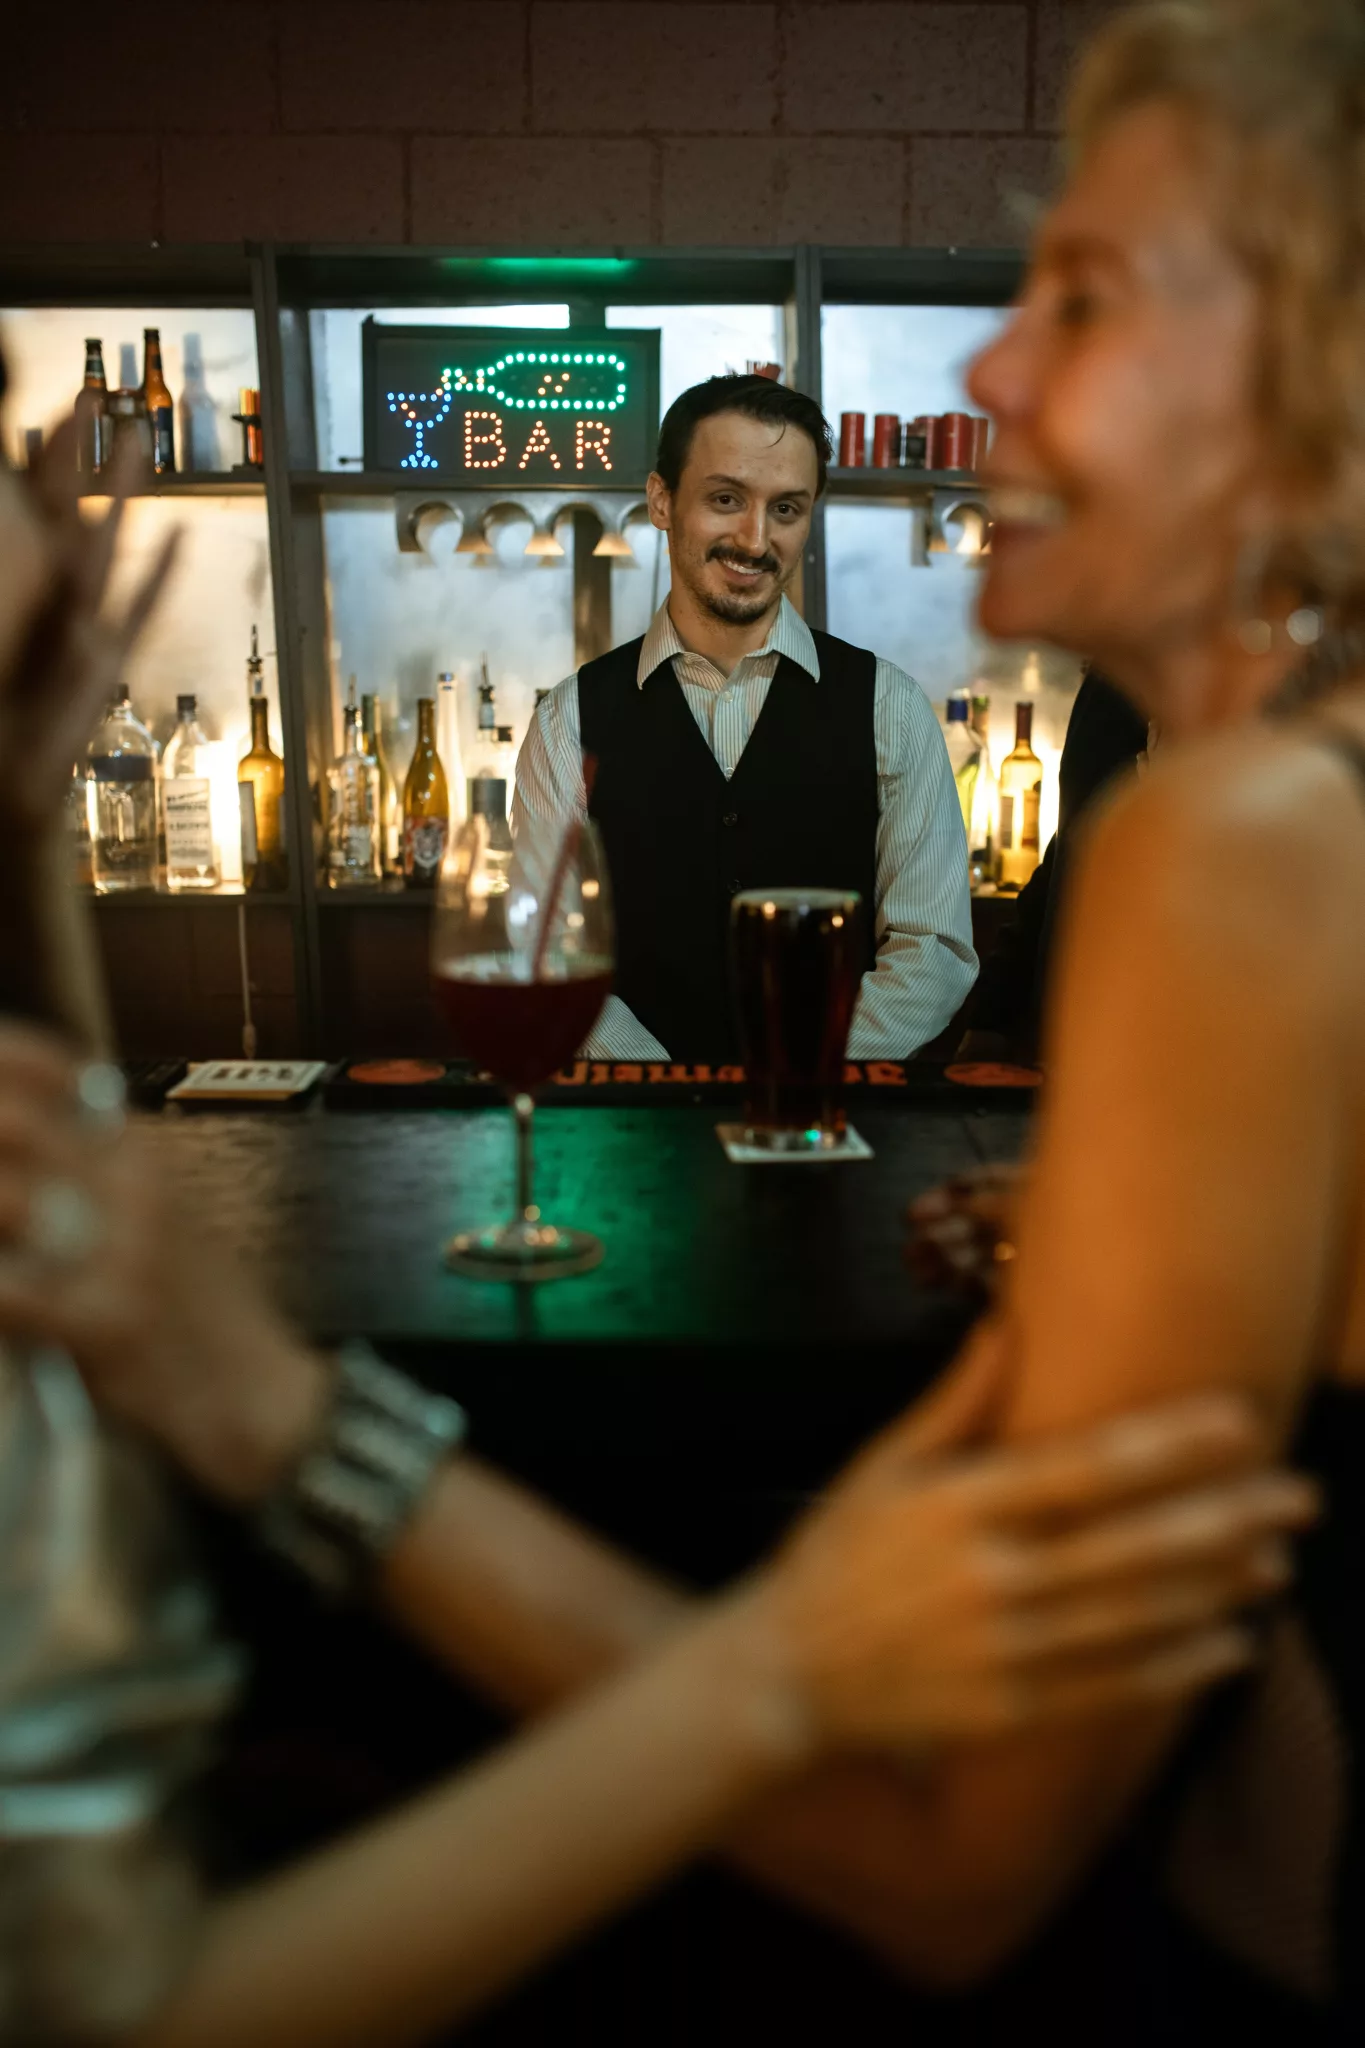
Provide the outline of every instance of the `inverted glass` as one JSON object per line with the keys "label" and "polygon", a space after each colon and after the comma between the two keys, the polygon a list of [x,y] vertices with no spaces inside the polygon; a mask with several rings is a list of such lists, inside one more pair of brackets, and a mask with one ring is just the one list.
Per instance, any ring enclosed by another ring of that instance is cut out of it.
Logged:
{"label": "inverted glass", "polygon": [[752,1145],[776,1151],[816,1151],[837,1148],[845,1135],[844,1076],[847,1042],[864,962],[864,909],[856,891],[787,888],[743,891],[733,899],[731,918],[732,972],[747,1083],[746,1140]]}
{"label": "inverted glass", "polygon": [[432,926],[431,963],[434,986],[459,1051],[499,1081],[515,1113],[517,1138],[517,1213],[507,1222],[460,1234],[446,1247],[446,1264],[470,1276],[516,1282],[542,1281],[588,1270],[600,1261],[604,1248],[590,1233],[546,1223],[533,1199],[533,1116],[535,1091],[573,1056],[591,1030],[610,988],[613,965],[612,915],[605,859],[592,823],[575,824],[539,849],[523,840],[517,848],[482,815],[475,815],[452,840],[438,883]]}

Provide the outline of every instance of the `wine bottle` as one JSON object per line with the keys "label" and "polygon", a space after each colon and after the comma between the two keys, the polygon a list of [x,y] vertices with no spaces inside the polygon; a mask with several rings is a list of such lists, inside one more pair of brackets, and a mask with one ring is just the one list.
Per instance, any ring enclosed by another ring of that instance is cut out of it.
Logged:
{"label": "wine bottle", "polygon": [[964,834],[969,833],[982,749],[980,738],[970,725],[970,705],[965,692],[956,692],[946,701],[945,742],[953,773],[964,824]]}
{"label": "wine bottle", "polygon": [[252,891],[284,890],[288,883],[284,823],[284,763],[269,745],[269,703],[263,692],[263,664],[259,655],[257,629],[253,624],[250,656],[247,665],[252,747],[239,763],[238,782],[244,887]]}
{"label": "wine bottle", "polygon": [[434,888],[442,866],[449,827],[449,797],[446,777],[435,743],[435,704],[432,698],[418,699],[418,737],[405,783],[403,805],[403,871],[406,885],[415,888]]}
{"label": "wine bottle", "polygon": [[1025,701],[1015,704],[1015,746],[1000,768],[1000,888],[1014,892],[1023,887],[1038,865],[1040,857],[1039,818],[1043,774],[1042,763],[1031,747],[1033,703]]}
{"label": "wine bottle", "polygon": [[968,833],[972,888],[980,890],[994,887],[998,878],[999,783],[991,761],[989,737],[990,698],[983,693],[971,696],[971,724],[981,743],[978,773]]}

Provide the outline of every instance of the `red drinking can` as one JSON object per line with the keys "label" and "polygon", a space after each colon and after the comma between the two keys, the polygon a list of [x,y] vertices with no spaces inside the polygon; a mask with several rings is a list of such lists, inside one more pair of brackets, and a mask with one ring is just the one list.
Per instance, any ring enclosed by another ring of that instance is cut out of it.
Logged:
{"label": "red drinking can", "polygon": [[845,468],[866,466],[866,415],[860,412],[845,412],[840,415],[839,466]]}
{"label": "red drinking can", "polygon": [[976,432],[976,422],[973,416],[958,412],[944,414],[942,421],[942,467],[951,471],[969,471],[974,467]]}
{"label": "red drinking can", "polygon": [[898,414],[880,413],[874,417],[874,428],[872,466],[882,468],[899,466],[901,422]]}
{"label": "red drinking can", "polygon": [[912,420],[911,427],[913,432],[924,436],[925,443],[924,468],[935,471],[942,467],[941,457],[942,441],[941,422],[937,416],[921,415]]}

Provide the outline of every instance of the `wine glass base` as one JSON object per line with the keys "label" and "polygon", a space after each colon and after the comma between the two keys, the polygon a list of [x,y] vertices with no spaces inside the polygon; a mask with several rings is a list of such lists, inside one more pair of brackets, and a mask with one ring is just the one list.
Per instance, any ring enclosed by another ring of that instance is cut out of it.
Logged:
{"label": "wine glass base", "polygon": [[587,1273],[600,1264],[605,1253],[601,1241],[590,1233],[520,1220],[513,1223],[460,1234],[450,1241],[443,1255],[447,1269],[471,1278],[518,1284],[532,1284]]}

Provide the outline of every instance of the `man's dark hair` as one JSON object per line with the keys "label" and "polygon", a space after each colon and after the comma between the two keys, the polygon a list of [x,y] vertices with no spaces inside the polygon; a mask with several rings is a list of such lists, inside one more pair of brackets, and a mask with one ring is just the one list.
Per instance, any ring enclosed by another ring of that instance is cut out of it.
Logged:
{"label": "man's dark hair", "polygon": [[696,426],[703,420],[729,411],[782,428],[792,425],[808,436],[814,447],[818,466],[817,497],[823,492],[832,451],[831,431],[817,403],[809,397],[765,376],[732,373],[711,378],[684,391],[669,408],[661,424],[655,468],[670,491],[677,489],[690,449]]}

